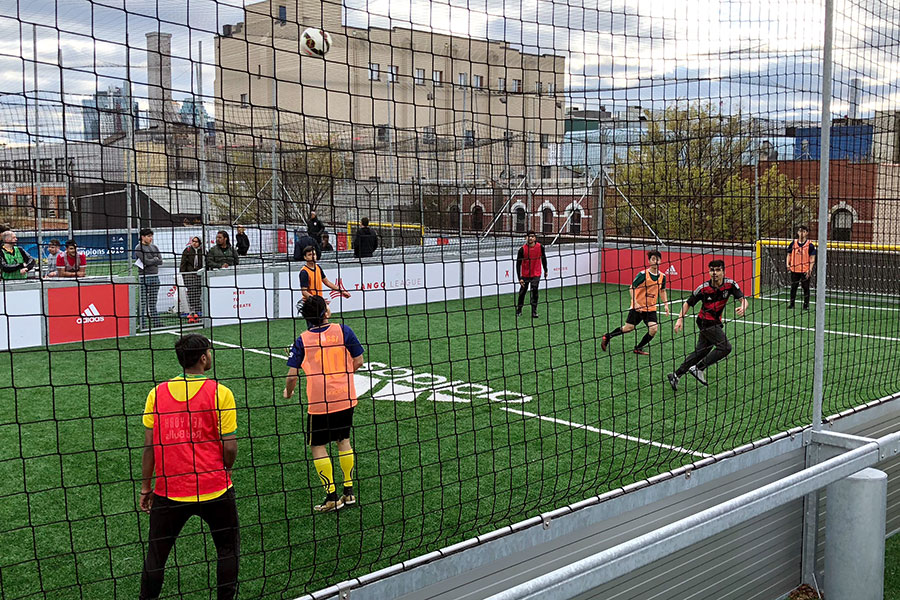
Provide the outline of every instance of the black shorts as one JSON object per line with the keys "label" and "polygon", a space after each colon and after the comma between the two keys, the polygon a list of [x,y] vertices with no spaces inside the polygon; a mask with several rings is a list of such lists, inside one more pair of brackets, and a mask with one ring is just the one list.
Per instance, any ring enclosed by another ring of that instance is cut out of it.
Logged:
{"label": "black shorts", "polygon": [[809,281],[809,278],[805,272],[796,272],[790,271],[790,277],[791,283],[798,282]]}
{"label": "black shorts", "polygon": [[354,407],[338,412],[322,414],[307,414],[306,436],[307,444],[313,446],[319,446],[349,438],[353,419]]}
{"label": "black shorts", "polygon": [[643,322],[647,323],[648,327],[652,323],[658,323],[657,311],[643,312],[631,308],[626,319],[626,323],[635,326]]}

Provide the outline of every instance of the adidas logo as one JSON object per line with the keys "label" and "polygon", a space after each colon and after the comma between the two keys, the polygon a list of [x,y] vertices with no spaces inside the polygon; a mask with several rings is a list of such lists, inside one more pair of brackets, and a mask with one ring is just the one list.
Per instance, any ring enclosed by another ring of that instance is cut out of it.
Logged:
{"label": "adidas logo", "polygon": [[105,320],[93,303],[91,303],[81,314],[81,315],[76,321],[78,324],[95,323],[103,322]]}

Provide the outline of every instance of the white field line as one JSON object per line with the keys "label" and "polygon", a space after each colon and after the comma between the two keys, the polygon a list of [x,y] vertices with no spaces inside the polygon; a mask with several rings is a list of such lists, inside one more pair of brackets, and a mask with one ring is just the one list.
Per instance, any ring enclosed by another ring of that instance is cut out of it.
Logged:
{"label": "white field line", "polygon": [[[251,348],[247,348],[237,345],[216,340],[211,340],[211,343],[235,349],[240,349],[244,351],[281,359],[287,359],[287,356],[276,354],[261,350]],[[181,333],[177,331],[170,331],[165,333],[173,334],[180,337]]]}
{"label": "white field line", "polygon": [[[727,323],[732,323],[763,326],[814,332],[816,328],[791,325],[770,323],[766,322],[756,321],[741,319],[722,320]],[[900,342],[900,338],[843,331],[827,330],[823,330],[827,334],[838,335],[846,337],[853,337],[871,339],[893,342]]]}
{"label": "white field line", "polygon": [[[859,304],[853,304],[832,302],[826,301],[826,306],[830,306],[848,308],[853,308],[868,311],[881,311],[900,312],[900,308],[892,307],[877,307],[863,306]],[[755,300],[764,300],[788,303],[790,302],[789,298],[779,298],[771,296],[763,296]],[[817,301],[811,300],[811,304],[816,304]]]}
{"label": "white field line", "polygon": [[582,429],[608,436],[667,449],[699,457],[706,458],[712,457],[714,455],[695,451],[681,447],[658,442],[638,437],[632,436],[573,422],[510,408],[500,407],[504,411],[513,413],[533,418],[578,429]]}

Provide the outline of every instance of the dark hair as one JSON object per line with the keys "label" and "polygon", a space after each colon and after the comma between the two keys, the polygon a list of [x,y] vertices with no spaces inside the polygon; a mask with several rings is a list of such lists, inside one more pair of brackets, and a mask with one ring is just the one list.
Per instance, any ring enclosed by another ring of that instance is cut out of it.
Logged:
{"label": "dark hair", "polygon": [[176,341],[174,347],[179,364],[185,369],[192,368],[199,362],[201,358],[211,346],[209,339],[202,335],[198,334],[189,334],[183,336]]}
{"label": "dark hair", "polygon": [[315,255],[315,248],[316,247],[309,245],[305,247],[304,247],[301,254],[301,257],[305,257],[306,253],[313,252]]}
{"label": "dark hair", "polygon": [[809,232],[809,228],[805,225],[800,225],[797,227],[797,231],[803,230],[804,231]]}
{"label": "dark hair", "polygon": [[536,232],[534,230],[528,230],[525,237],[536,236]]}
{"label": "dark hair", "polygon": [[647,252],[647,255],[648,259],[654,256],[658,257],[660,261],[662,260],[662,256],[660,252],[657,250],[652,250]]}
{"label": "dark hair", "polygon": [[153,233],[152,229],[148,228],[144,228],[140,229],[139,234],[141,237],[149,235],[153,235]]}
{"label": "dark hair", "polygon": [[722,268],[724,271],[725,265],[725,261],[720,259],[716,259],[709,262],[708,266],[710,269],[718,267]]}
{"label": "dark hair", "polygon": [[368,227],[369,225],[369,221],[368,217],[363,217],[361,220],[361,225],[364,227]]}
{"label": "dark hair", "polygon": [[76,247],[77,249],[77,244],[74,239],[70,239],[66,241],[65,246],[67,248],[72,247]]}
{"label": "dark hair", "polygon": [[223,230],[219,230],[216,235],[222,235],[224,239],[227,243],[230,243],[229,235],[227,232]]}
{"label": "dark hair", "polygon": [[326,315],[327,309],[327,305],[323,297],[316,295],[309,297],[305,300],[301,310],[301,313],[310,328],[322,325]]}
{"label": "dark hair", "polygon": [[48,243],[48,246],[61,246],[62,244],[60,240],[56,238],[52,238]]}

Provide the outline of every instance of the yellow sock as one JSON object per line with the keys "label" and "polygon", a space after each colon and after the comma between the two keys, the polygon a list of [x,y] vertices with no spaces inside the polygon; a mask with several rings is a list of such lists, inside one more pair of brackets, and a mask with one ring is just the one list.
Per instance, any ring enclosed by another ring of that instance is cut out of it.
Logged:
{"label": "yellow sock", "polygon": [[355,460],[352,448],[350,451],[339,454],[340,465],[343,472],[343,483],[344,487],[353,487],[352,474]]}
{"label": "yellow sock", "polygon": [[317,471],[321,481],[325,489],[328,494],[335,492],[335,488],[333,476],[333,469],[330,457],[326,457],[314,459],[314,465]]}

